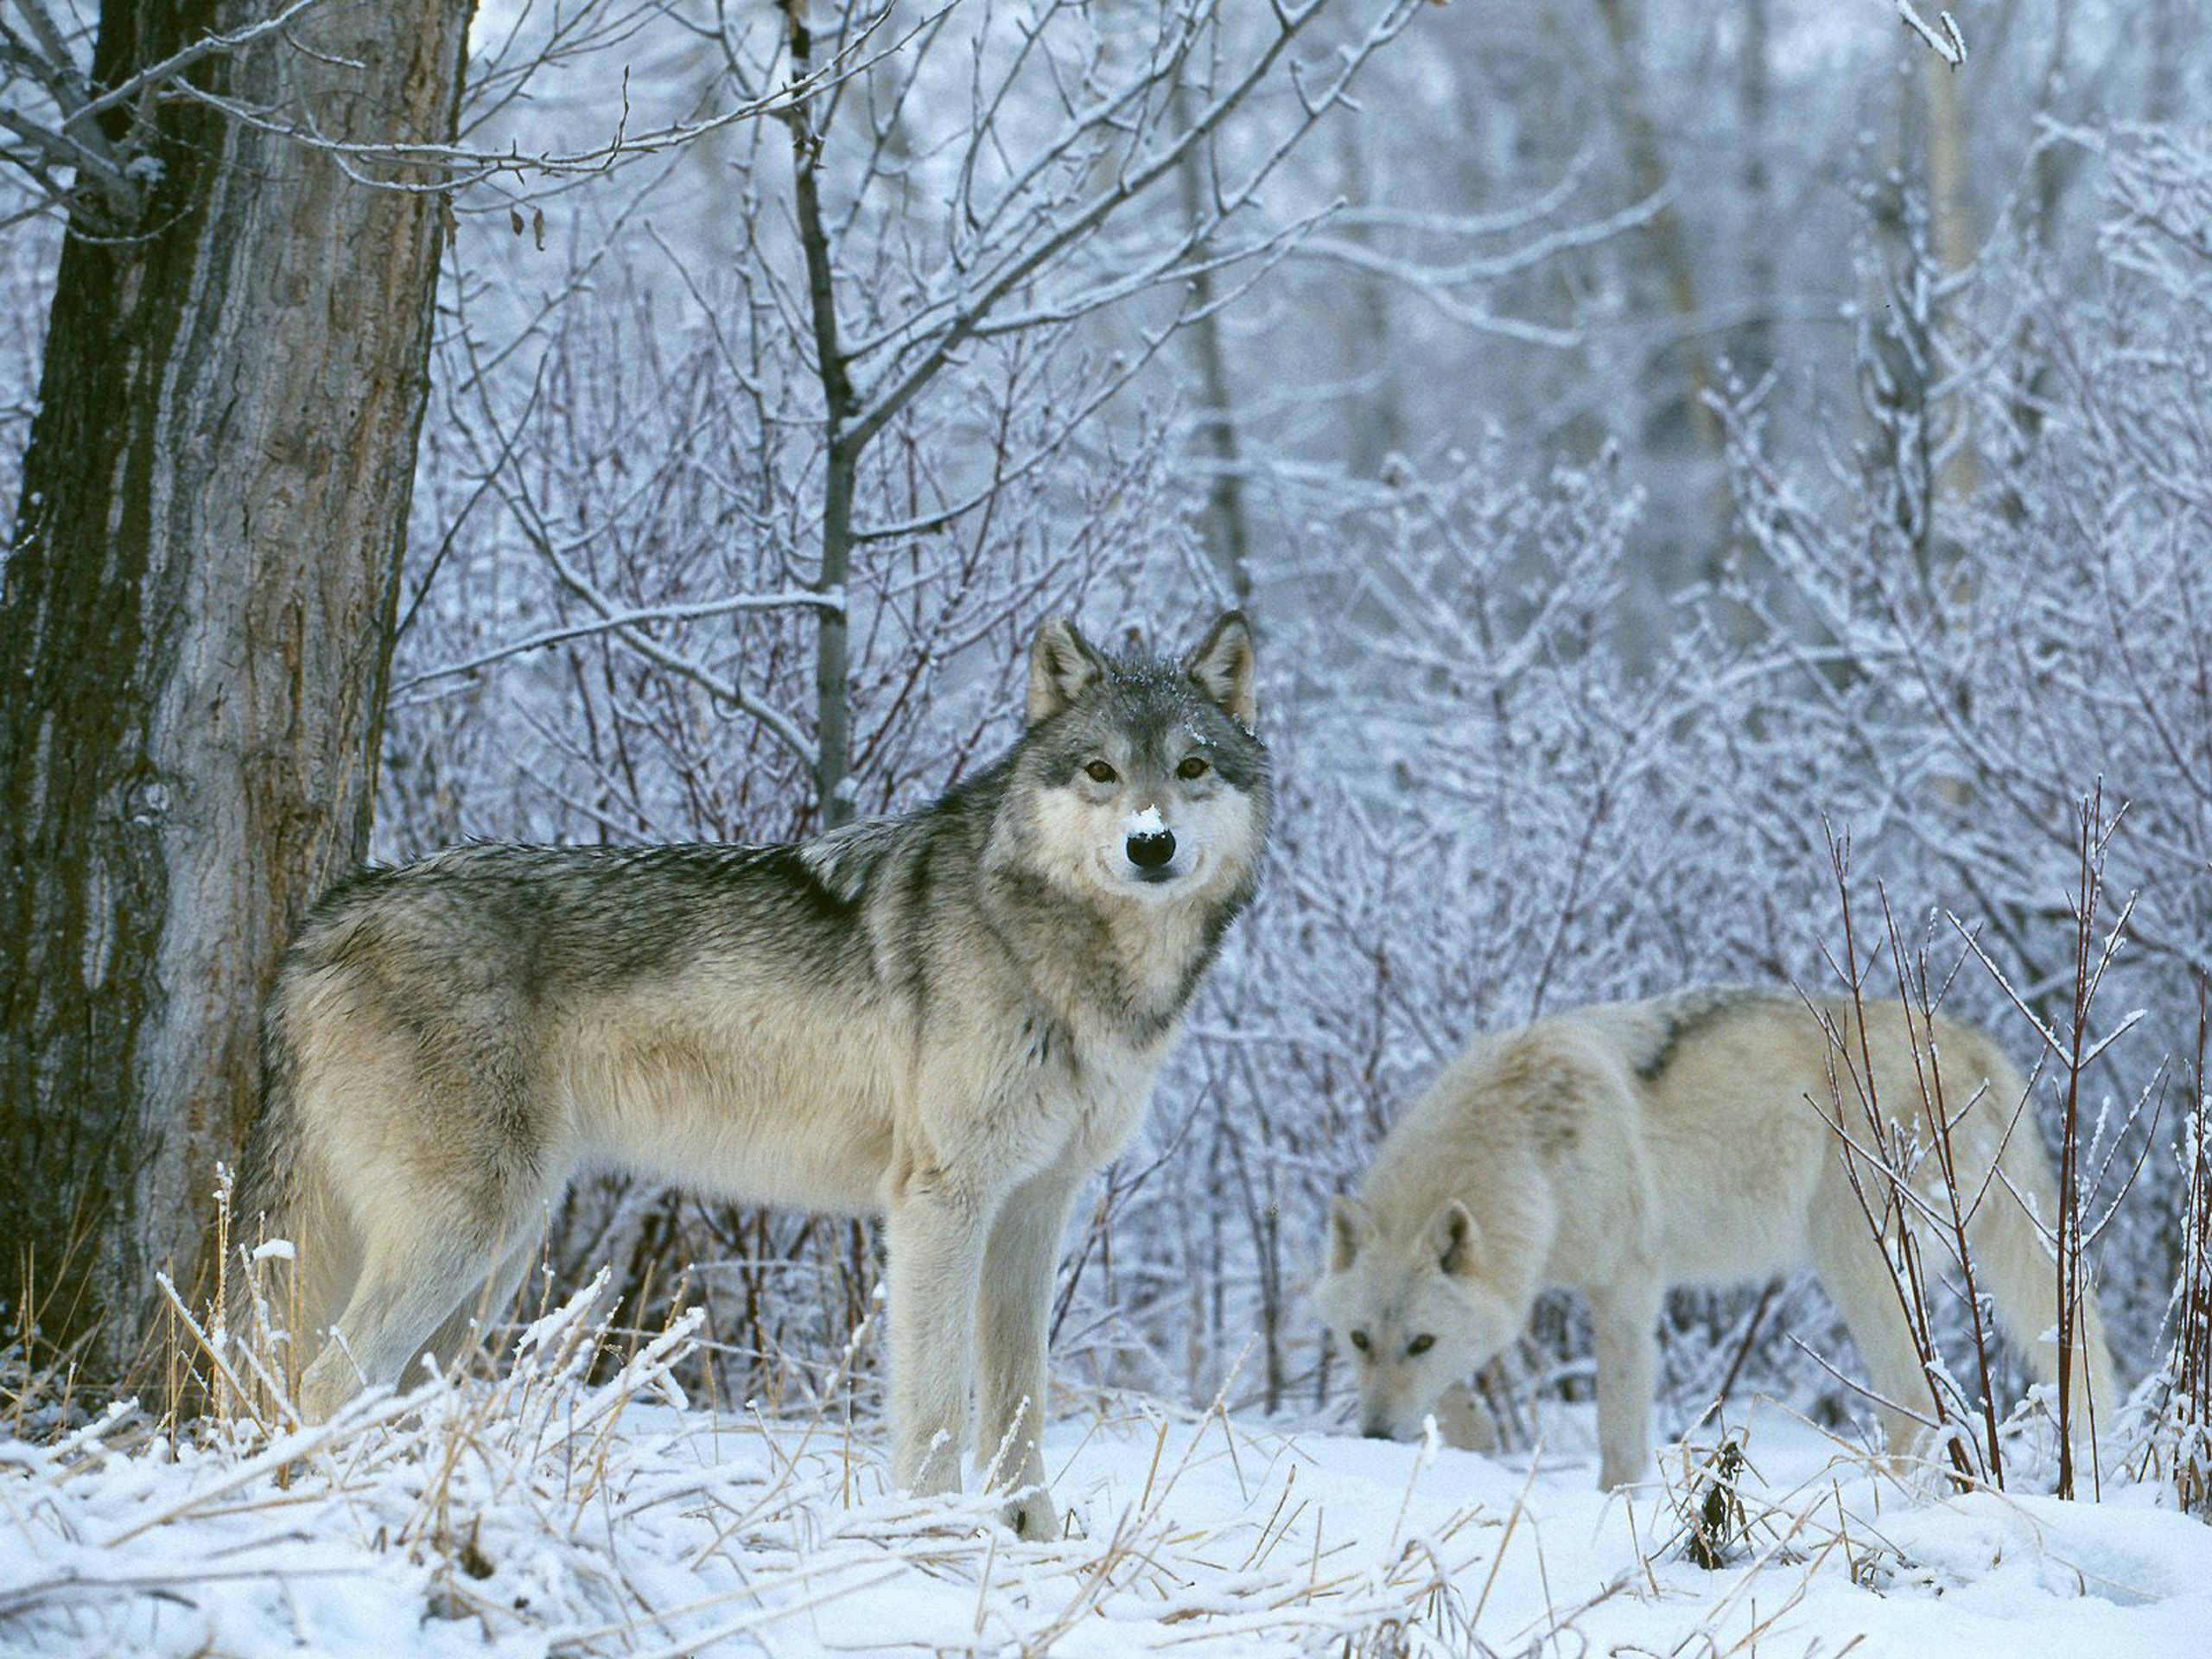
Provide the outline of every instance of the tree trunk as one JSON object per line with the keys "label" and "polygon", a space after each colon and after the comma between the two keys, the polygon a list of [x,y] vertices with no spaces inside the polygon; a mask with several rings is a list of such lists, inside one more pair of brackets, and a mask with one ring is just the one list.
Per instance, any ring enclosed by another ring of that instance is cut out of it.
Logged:
{"label": "tree trunk", "polygon": [[[1202,241],[1193,249],[1191,306],[1198,314],[1187,327],[1203,400],[1197,443],[1208,465],[1207,501],[1199,524],[1204,546],[1224,578],[1238,607],[1249,606],[1252,593],[1241,442],[1219,311],[1221,298],[1208,245]],[[1177,170],[1181,206],[1187,222],[1195,229],[1206,213],[1205,154],[1195,144],[1181,156]],[[1175,95],[1178,122],[1187,126],[1184,96],[1179,86]]]}
{"label": "tree trunk", "polygon": [[[1349,463],[1357,477],[1379,479],[1393,458],[1409,449],[1403,385],[1397,375],[1375,372],[1376,366],[1389,359],[1393,334],[1389,287],[1385,277],[1363,270],[1344,274],[1351,296],[1338,308],[1339,348],[1338,373],[1348,386],[1367,378],[1348,437]],[[1338,127],[1338,194],[1351,208],[1373,206],[1376,192],[1360,125],[1347,121]],[[1348,240],[1372,250],[1376,238],[1369,230],[1354,223],[1338,232]]]}
{"label": "tree trunk", "polygon": [[1771,83],[1769,0],[1744,0],[1737,59],[1738,180],[1741,257],[1741,297],[1751,312],[1734,334],[1732,369],[1745,386],[1757,386],[1772,365],[1774,359],[1771,310],[1778,300],[1775,226],[1781,221],[1771,196],[1770,120]]}
{"label": "tree trunk", "polygon": [[[1942,276],[1954,276],[1970,264],[1974,251],[1967,175],[1967,134],[1959,71],[1929,51],[1919,54],[1925,174],[1934,251]],[[1930,504],[1931,537],[1947,536],[1955,540],[1961,531],[1960,515],[1972,502],[1979,488],[1979,470],[1969,425],[1973,415],[1967,399],[1960,397],[1954,404],[1955,422]],[[1938,308],[1938,327],[1950,321],[1951,302],[1947,299]]]}
{"label": "tree trunk", "polygon": [[[1704,400],[1714,380],[1712,367],[1697,330],[1701,302],[1688,237],[1675,205],[1671,201],[1651,217],[1643,232],[1664,283],[1666,309],[1681,331],[1673,350],[1681,365],[1681,411],[1697,449],[1718,459],[1722,448],[1719,422]],[[1618,130],[1635,198],[1646,200],[1659,194],[1670,183],[1658,127],[1645,94],[1639,17],[1630,9],[1630,0],[1595,0],[1611,54],[1611,115]]]}
{"label": "tree trunk", "polygon": [[[793,141],[795,220],[807,274],[810,312],[817,353],[816,372],[823,393],[824,474],[821,562],[813,588],[820,597],[817,611],[816,757],[813,766],[819,829],[837,829],[854,820],[854,781],[851,776],[851,707],[849,605],[858,470],[868,435],[853,430],[860,409],[842,345],[838,319],[836,260],[819,195],[820,160],[826,129],[816,124],[813,111],[802,107],[785,112]],[[785,15],[795,84],[813,71],[812,43],[802,0],[777,0]]]}
{"label": "tree trunk", "polygon": [[[72,1348],[95,1381],[116,1380],[151,1326],[156,1268],[193,1268],[219,1159],[233,1155],[257,1093],[257,1013],[287,936],[307,903],[365,849],[417,432],[424,407],[443,198],[358,183],[326,154],[175,97],[156,105],[159,173],[135,238],[66,244],[0,611],[0,978],[1,1290],[11,1328],[38,1324],[45,1356]],[[471,0],[325,0],[286,30],[193,72],[200,85],[335,140],[448,140],[454,134]],[[109,86],[213,30],[232,30],[275,12],[277,0],[105,0],[92,78]],[[391,184],[435,182],[385,168]]]}

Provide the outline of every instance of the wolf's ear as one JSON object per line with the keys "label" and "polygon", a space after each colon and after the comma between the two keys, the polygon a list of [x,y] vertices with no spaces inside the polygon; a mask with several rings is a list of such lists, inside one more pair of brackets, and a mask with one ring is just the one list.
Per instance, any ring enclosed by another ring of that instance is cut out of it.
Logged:
{"label": "wolf's ear", "polygon": [[1240,610],[1224,613],[1184,664],[1186,671],[1205,694],[1249,732],[1256,727],[1255,658],[1254,642],[1249,624]]}
{"label": "wolf's ear", "polygon": [[1357,1200],[1341,1195],[1332,1201],[1329,1218],[1329,1273],[1335,1274],[1347,1270],[1374,1237],[1376,1230],[1370,1216]]}
{"label": "wolf's ear", "polygon": [[1104,669],[1104,660],[1066,618],[1051,620],[1039,629],[1032,648],[1027,703],[1027,720],[1033,726],[1063,711]]}
{"label": "wolf's ear", "polygon": [[1465,1203],[1454,1198],[1440,1209],[1430,1224],[1429,1242],[1439,1267],[1446,1276],[1463,1277],[1472,1274],[1474,1247],[1480,1230]]}

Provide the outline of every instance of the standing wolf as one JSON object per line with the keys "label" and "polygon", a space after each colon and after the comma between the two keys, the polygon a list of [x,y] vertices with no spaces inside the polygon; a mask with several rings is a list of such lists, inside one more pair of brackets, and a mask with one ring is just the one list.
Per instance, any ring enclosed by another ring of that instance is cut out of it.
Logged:
{"label": "standing wolf", "polygon": [[1065,1224],[1078,1187],[1130,1138],[1201,976],[1253,888],[1270,807],[1268,755],[1255,735],[1255,652],[1246,623],[1230,613],[1185,662],[1102,656],[1065,620],[1045,626],[1032,649],[1025,734],[1008,754],[924,810],[782,847],[461,848],[404,868],[366,870],[321,901],[287,955],[265,1015],[267,1098],[245,1158],[244,1215],[295,1241],[306,1328],[336,1327],[303,1377],[303,1408],[324,1416],[366,1381],[391,1384],[427,1345],[448,1348],[484,1294],[502,1302],[518,1281],[550,1205],[581,1172],[628,1169],[738,1200],[887,1217],[894,1480],[919,1493],[957,1489],[979,1358],[982,1455],[1012,1434],[1013,1523],[1030,1537],[1056,1532],[1039,1449],[1047,1307]]}
{"label": "standing wolf", "polygon": [[[1793,997],[1708,988],[1637,1003],[1587,1007],[1476,1040],[1386,1135],[1357,1200],[1339,1199],[1332,1215],[1321,1311],[1357,1357],[1363,1431],[1373,1437],[1408,1436],[1439,1398],[1518,1336],[1541,1290],[1575,1288],[1588,1299],[1595,1339],[1602,1484],[1615,1487],[1645,1471],[1659,1311],[1670,1286],[1753,1283],[1808,1264],[1840,1310],[1870,1371],[1893,1453],[1907,1448],[1927,1387],[1883,1252],[1846,1173],[1845,1134],[1871,1204],[1882,1205],[1887,1180],[1861,1153],[1871,1150],[1859,1092],[1869,1071],[1879,1113],[1927,1134],[1920,1071],[1905,1008],[1896,1001],[1867,1004],[1864,1046],[1848,1001],[1821,1007],[1844,1046],[1834,1064],[1825,1024]],[[2056,1376],[2056,1271],[2022,1198],[2054,1220],[2055,1186],[2031,1120],[2012,1121],[2027,1089],[1999,1050],[1979,1031],[1938,1018],[1933,1046],[1962,1194],[1980,1198],[1967,1228],[1976,1279],[2040,1379]],[[2075,1421],[2086,1423],[2085,1383],[2106,1412],[2118,1405],[2101,1328],[2092,1305],[2074,1362]]]}

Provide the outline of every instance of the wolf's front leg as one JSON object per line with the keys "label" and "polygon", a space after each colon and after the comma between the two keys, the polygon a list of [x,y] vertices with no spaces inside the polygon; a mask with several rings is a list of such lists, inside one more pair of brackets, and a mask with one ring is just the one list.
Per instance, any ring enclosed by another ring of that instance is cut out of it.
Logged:
{"label": "wolf's front leg", "polygon": [[993,1484],[1014,1491],[1005,1517],[1019,1535],[1033,1541],[1058,1537],[1057,1513],[1045,1489],[1047,1475],[1040,1445],[1047,1404],[1049,1309],[1067,1217],[1083,1174],[1054,1169],[1035,1177],[1010,1196],[993,1227],[985,1262],[980,1315],[981,1407],[978,1452],[985,1460],[998,1459]]}
{"label": "wolf's front leg", "polygon": [[1609,1491],[1631,1483],[1644,1475],[1649,1465],[1649,1434],[1656,1373],[1656,1323],[1664,1293],[1656,1278],[1629,1277],[1589,1293],[1596,1351],[1596,1387],[1601,1458],[1600,1484]]}
{"label": "wolf's front leg", "polygon": [[974,1330],[988,1224],[988,1212],[976,1193],[951,1181],[942,1169],[918,1172],[903,1182],[889,1206],[887,1233],[891,1328],[891,1395],[894,1484],[920,1496],[959,1490],[974,1370]]}
{"label": "wolf's front leg", "polygon": [[1454,1448],[1487,1453],[1499,1450],[1501,1440],[1496,1419],[1481,1396],[1466,1383],[1453,1383],[1438,1401],[1433,1413],[1444,1443]]}

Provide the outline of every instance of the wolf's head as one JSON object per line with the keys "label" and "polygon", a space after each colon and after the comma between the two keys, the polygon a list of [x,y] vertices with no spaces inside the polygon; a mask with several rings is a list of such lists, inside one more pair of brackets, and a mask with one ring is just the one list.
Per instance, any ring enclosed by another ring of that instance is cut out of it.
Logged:
{"label": "wolf's head", "polygon": [[1529,1310],[1492,1283],[1484,1271],[1477,1220],[1465,1204],[1453,1199],[1436,1212],[1409,1242],[1391,1242],[1357,1201],[1340,1197],[1330,1213],[1328,1266],[1316,1299],[1325,1319],[1352,1354],[1360,1389],[1359,1426],[1368,1438],[1411,1439],[1446,1389],[1488,1363],[1517,1336]]}
{"label": "wolf's head", "polygon": [[1223,616],[1185,659],[1110,657],[1095,649],[1066,620],[1051,621],[1039,631],[1032,651],[1027,707],[1028,731],[1018,752],[1014,786],[1025,799],[1026,859],[1056,883],[1093,895],[1144,903],[1238,901],[1249,890],[1266,830],[1269,784],[1268,753],[1255,734],[1255,645],[1245,619],[1233,611]]}

